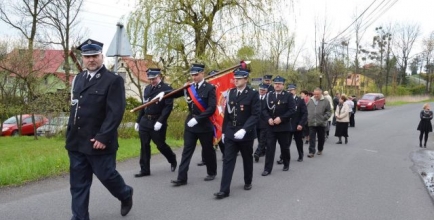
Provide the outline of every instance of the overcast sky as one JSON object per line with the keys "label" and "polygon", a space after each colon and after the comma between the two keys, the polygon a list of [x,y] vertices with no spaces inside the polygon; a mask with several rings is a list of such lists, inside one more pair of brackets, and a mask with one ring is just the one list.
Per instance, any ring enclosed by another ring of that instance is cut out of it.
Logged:
{"label": "overcast sky", "polygon": [[[410,23],[414,22],[420,24],[422,34],[421,37],[425,37],[434,30],[433,12],[434,8],[434,0],[294,0],[293,8],[284,8],[280,11],[288,17],[290,29],[296,32],[296,42],[297,46],[302,47],[308,52],[313,51],[314,45],[315,21],[323,21],[326,19],[330,29],[329,37],[331,38],[337,35],[350,25],[355,20],[354,15],[357,10],[360,15],[372,2],[371,8],[365,14],[372,23],[366,34],[365,40],[371,39],[374,33],[373,31],[375,27],[392,22],[406,22]],[[81,25],[89,30],[89,35],[88,37],[105,43],[104,49],[107,50],[114,36],[116,29],[116,23],[126,17],[130,11],[134,9],[134,0],[85,0],[81,17]],[[15,34],[11,28],[7,28],[4,24],[0,24],[0,32],[1,36],[10,36]],[[420,52],[419,44],[415,49],[414,53]],[[351,34],[351,28],[342,35]]]}

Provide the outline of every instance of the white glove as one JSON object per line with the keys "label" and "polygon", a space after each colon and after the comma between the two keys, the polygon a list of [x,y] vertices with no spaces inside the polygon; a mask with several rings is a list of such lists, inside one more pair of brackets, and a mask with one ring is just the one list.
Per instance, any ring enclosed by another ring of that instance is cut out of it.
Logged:
{"label": "white glove", "polygon": [[224,142],[225,134],[222,134],[221,139],[221,140],[224,145]]}
{"label": "white glove", "polygon": [[136,122],[134,127],[135,131],[139,131],[139,124],[137,123]]}
{"label": "white glove", "polygon": [[195,118],[191,118],[188,122],[187,125],[190,127],[192,127],[196,125],[197,124],[198,124],[197,120]]}
{"label": "white glove", "polygon": [[235,139],[243,139],[243,137],[244,137],[246,133],[245,129],[241,129],[237,131],[234,135]]}
{"label": "white glove", "polygon": [[163,98],[164,94],[164,92],[160,92],[158,95],[151,99],[151,101],[156,100],[154,99],[159,99],[160,102]]}
{"label": "white glove", "polygon": [[157,131],[159,131],[161,129],[162,125],[163,124],[157,121],[154,126],[154,130]]}

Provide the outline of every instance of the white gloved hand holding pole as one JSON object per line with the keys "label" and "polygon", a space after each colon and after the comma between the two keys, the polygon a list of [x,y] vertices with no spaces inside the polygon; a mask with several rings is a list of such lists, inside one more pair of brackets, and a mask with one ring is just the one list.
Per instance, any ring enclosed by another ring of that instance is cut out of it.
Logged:
{"label": "white gloved hand holding pole", "polygon": [[245,129],[241,129],[237,131],[234,135],[235,139],[243,139],[243,137],[244,137],[246,133]]}
{"label": "white gloved hand holding pole", "polygon": [[197,120],[195,118],[191,118],[188,122],[187,125],[190,127],[192,127],[196,125],[197,124],[198,124]]}
{"label": "white gloved hand holding pole", "polygon": [[157,121],[154,126],[154,130],[157,131],[159,131],[161,129],[162,125],[163,124]]}
{"label": "white gloved hand holding pole", "polygon": [[158,99],[160,102],[162,100],[164,96],[164,92],[161,92],[158,94],[153,98],[150,100],[152,101],[156,99]]}
{"label": "white gloved hand holding pole", "polygon": [[225,134],[222,134],[221,140],[224,145],[224,142]]}
{"label": "white gloved hand holding pole", "polygon": [[136,122],[134,127],[135,131],[139,131],[139,124],[137,123]]}

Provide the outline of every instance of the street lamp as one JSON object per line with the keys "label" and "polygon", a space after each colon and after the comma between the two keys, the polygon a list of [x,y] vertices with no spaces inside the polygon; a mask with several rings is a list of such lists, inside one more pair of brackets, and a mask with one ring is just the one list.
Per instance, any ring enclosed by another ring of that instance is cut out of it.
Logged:
{"label": "street lamp", "polygon": [[319,88],[322,89],[322,75],[319,75]]}

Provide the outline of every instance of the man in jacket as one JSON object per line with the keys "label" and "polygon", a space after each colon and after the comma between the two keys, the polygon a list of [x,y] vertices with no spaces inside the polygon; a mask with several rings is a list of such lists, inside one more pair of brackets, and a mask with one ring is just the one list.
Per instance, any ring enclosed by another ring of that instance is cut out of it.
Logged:
{"label": "man in jacket", "polygon": [[310,140],[309,145],[309,152],[308,157],[313,158],[316,151],[316,139],[318,136],[318,155],[321,155],[323,150],[325,139],[325,129],[327,125],[329,119],[331,115],[331,110],[329,100],[325,99],[320,88],[316,88],[314,91],[313,96],[309,101],[307,105],[308,115],[309,137]]}
{"label": "man in jacket", "polygon": [[227,101],[227,106],[225,109],[223,125],[223,137],[225,148],[225,156],[223,164],[223,171],[220,189],[221,190],[213,195],[217,197],[215,198],[221,199],[229,196],[230,190],[230,186],[236,162],[238,152],[240,152],[243,160],[244,172],[244,190],[249,190],[252,188],[253,164],[253,160],[252,156],[253,152],[253,143],[256,136],[256,126],[260,113],[260,105],[258,92],[253,90],[247,86],[247,82],[249,74],[249,70],[240,68],[234,71],[234,75],[236,88],[229,90]]}
{"label": "man in jacket", "polygon": [[[177,179],[170,182],[175,186],[179,186],[187,184],[189,166],[198,140],[200,141],[203,153],[203,159],[207,168],[207,176],[203,179],[206,181],[214,180],[217,173],[216,153],[213,147],[214,128],[210,118],[214,113],[216,109],[216,92],[215,87],[204,80],[204,75],[205,65],[199,64],[193,64],[190,70],[190,74],[193,81],[188,89],[182,90],[172,95],[172,98],[185,97],[188,105],[189,113],[185,121],[184,138],[184,149],[183,149],[181,162],[179,166]],[[165,93],[171,92],[169,91],[164,91],[153,98],[161,100]]]}
{"label": "man in jacket", "polygon": [[294,138],[298,153],[298,162],[302,162],[303,160],[304,155],[303,146],[303,135],[302,131],[307,121],[307,109],[305,101],[296,95],[297,93],[296,88],[297,88],[295,84],[290,84],[288,87],[289,92],[293,95],[294,100],[296,104],[296,109],[295,113],[291,119],[291,128],[289,138],[289,142],[290,146],[293,138]]}
{"label": "man in jacket", "polygon": [[[149,176],[151,174],[150,169],[151,149],[150,142],[151,140],[156,144],[157,148],[166,158],[171,165],[171,171],[174,172],[176,168],[177,164],[176,156],[166,142],[167,120],[173,108],[173,99],[169,98],[151,105],[141,110],[139,114],[134,128],[139,131],[141,146],[140,160],[139,161],[141,169],[139,173],[135,174],[135,177]],[[145,87],[143,101],[144,103],[149,101],[162,91],[172,90],[172,88],[161,80],[161,69],[153,68],[147,70],[147,76],[150,84]]]}
{"label": "man in jacket", "polygon": [[[267,131],[269,127],[268,124],[267,119],[264,118],[261,113],[258,121],[256,129],[257,131],[258,145],[256,150],[254,154],[255,162],[258,162],[260,157],[265,156],[266,148],[266,141],[267,143],[266,137]],[[268,91],[268,85],[261,83],[259,86],[259,100],[261,108],[261,110],[265,107],[266,103],[266,95]]]}
{"label": "man in jacket", "polygon": [[76,48],[82,51],[83,64],[86,70],[77,74],[73,81],[71,91],[71,104],[70,115],[67,127],[66,138],[66,146],[70,162],[70,190],[72,198],[72,220],[89,220],[89,214],[88,208],[89,204],[90,190],[94,174],[110,192],[114,196],[121,201],[121,215],[124,216],[128,214],[132,207],[133,203],[133,188],[125,184],[124,180],[120,174],[116,171],[116,153],[119,146],[117,129],[122,120],[126,104],[124,82],[122,78],[116,74],[107,70],[103,63],[103,58],[102,51],[103,43],[89,39]]}
{"label": "man in jacket", "polygon": [[267,120],[269,128],[269,132],[267,132],[267,144],[266,157],[264,169],[262,176],[268,176],[272,171],[274,162],[276,143],[279,142],[284,166],[282,171],[288,171],[289,169],[290,158],[289,143],[288,137],[291,129],[290,119],[295,112],[295,103],[292,95],[284,90],[284,85],[285,79],[279,76],[277,76],[273,81],[275,91],[267,93],[266,102],[266,106],[262,110],[263,117]]}

